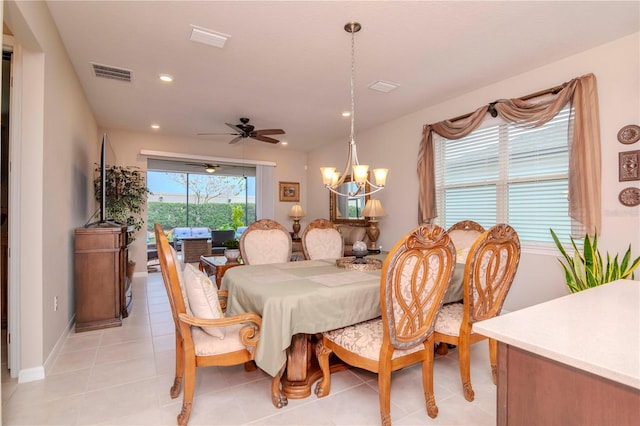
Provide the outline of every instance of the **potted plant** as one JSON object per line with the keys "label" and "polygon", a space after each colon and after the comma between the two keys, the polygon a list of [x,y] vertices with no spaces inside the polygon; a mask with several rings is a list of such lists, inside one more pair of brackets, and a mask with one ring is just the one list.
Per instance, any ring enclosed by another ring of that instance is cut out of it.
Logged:
{"label": "potted plant", "polygon": [[240,256],[239,243],[238,239],[231,239],[225,241],[221,243],[225,248],[224,255],[227,259],[227,263],[234,263],[238,262],[238,257]]}
{"label": "potted plant", "polygon": [[[105,188],[106,196],[106,216],[109,220],[113,220],[127,225],[127,233],[128,243],[132,243],[135,239],[135,233],[141,229],[144,224],[144,220],[141,215],[142,211],[147,199],[147,195],[151,193],[146,185],[145,175],[139,168],[131,166],[111,166],[106,168],[106,184]],[[99,201],[101,197],[101,188],[100,175],[94,180],[94,184],[96,199]],[[136,264],[129,259],[128,274],[130,268],[132,273]]]}
{"label": "potted plant", "polygon": [[595,234],[592,241],[588,234],[585,235],[581,252],[571,236],[570,240],[574,253],[573,257],[569,255],[562,245],[554,231],[550,229],[554,242],[565,259],[558,259],[563,267],[565,274],[566,283],[570,291],[574,293],[620,279],[634,279],[634,271],[640,264],[640,256],[631,262],[631,244],[628,248],[620,262],[617,255],[612,259],[609,253],[606,254],[606,266],[603,262],[603,258],[597,247],[598,240]]}

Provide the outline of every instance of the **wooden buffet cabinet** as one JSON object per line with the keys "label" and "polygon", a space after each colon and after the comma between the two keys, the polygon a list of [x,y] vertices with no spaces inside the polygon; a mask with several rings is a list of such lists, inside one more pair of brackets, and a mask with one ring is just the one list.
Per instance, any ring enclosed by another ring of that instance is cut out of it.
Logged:
{"label": "wooden buffet cabinet", "polygon": [[75,254],[74,258],[75,288],[75,331],[79,332],[121,326],[123,318],[127,317],[130,311],[132,299],[131,290],[131,284],[126,276],[127,256],[127,227],[108,223],[97,223],[83,228],[75,228]]}

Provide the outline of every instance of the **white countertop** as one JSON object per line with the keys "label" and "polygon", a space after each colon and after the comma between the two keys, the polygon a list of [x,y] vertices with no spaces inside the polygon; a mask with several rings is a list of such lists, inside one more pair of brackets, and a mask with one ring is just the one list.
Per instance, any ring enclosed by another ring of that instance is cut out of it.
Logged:
{"label": "white countertop", "polygon": [[635,388],[640,389],[640,282],[631,280],[619,280],[586,290],[474,324],[473,331],[516,347]]}

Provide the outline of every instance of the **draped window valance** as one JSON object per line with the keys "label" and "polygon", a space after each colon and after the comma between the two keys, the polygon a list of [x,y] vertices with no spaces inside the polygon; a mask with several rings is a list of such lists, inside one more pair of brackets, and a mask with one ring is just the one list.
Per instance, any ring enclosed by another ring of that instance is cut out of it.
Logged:
{"label": "draped window valance", "polygon": [[449,139],[461,139],[480,126],[488,112],[514,125],[526,127],[538,127],[548,122],[570,101],[574,110],[571,116],[569,158],[569,215],[584,226],[589,234],[594,234],[601,226],[601,158],[598,101],[596,79],[593,74],[588,74],[563,84],[555,94],[536,99],[526,100],[522,98],[502,99],[479,108],[467,117],[457,120],[447,120],[424,126],[422,139],[418,156],[417,171],[419,179],[419,223],[430,223],[437,215],[434,156],[433,132]]}

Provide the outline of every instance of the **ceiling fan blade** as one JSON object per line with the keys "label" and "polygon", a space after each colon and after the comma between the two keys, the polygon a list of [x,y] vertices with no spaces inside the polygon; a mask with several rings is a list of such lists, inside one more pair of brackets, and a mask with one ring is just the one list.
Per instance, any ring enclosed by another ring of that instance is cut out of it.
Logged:
{"label": "ceiling fan blade", "polygon": [[234,144],[238,142],[244,138],[241,136],[237,136],[237,137],[233,139],[228,143],[230,144]]}
{"label": "ceiling fan blade", "polygon": [[272,135],[285,134],[285,131],[281,129],[261,129],[263,130],[258,130],[254,132],[252,132],[259,136],[268,135]]}
{"label": "ceiling fan blade", "polygon": [[229,123],[225,123],[228,127],[232,128],[232,129],[240,134],[244,133],[243,132],[243,129],[235,125]]}
{"label": "ceiling fan blade", "polygon": [[279,140],[265,136],[256,135],[254,136],[250,136],[254,139],[265,142],[276,144],[280,142]]}
{"label": "ceiling fan blade", "polygon": [[240,133],[197,133],[197,135],[201,136],[216,135],[240,135]]}

